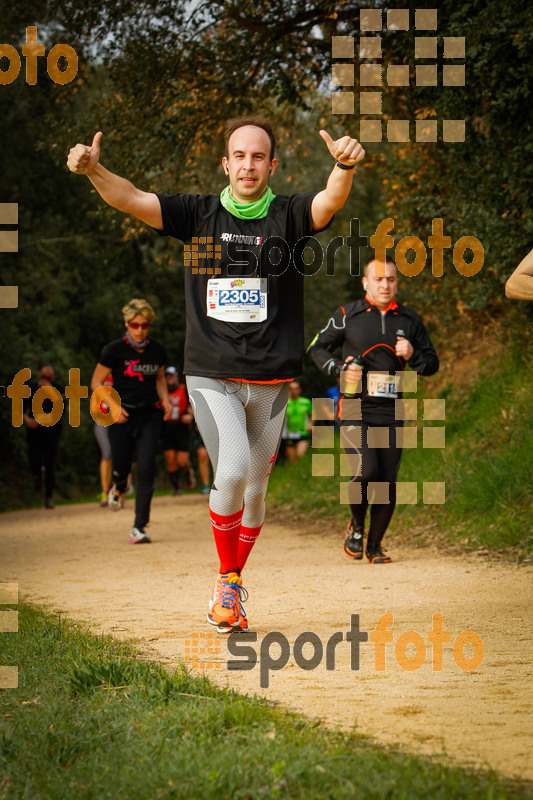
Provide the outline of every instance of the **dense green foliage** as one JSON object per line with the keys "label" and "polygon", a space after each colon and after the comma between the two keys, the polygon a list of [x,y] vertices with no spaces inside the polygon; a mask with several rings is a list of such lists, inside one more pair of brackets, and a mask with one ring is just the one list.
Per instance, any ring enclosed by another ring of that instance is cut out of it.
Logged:
{"label": "dense green foliage", "polygon": [[[463,64],[462,60],[442,59],[444,37],[465,37],[466,57],[466,85],[462,87],[443,86],[441,66],[438,67],[438,87],[410,87],[402,97],[396,89],[389,89],[384,105],[392,117],[438,119],[453,119],[466,119],[466,140],[460,143],[397,145],[398,157],[392,167],[388,157],[386,166],[389,190],[395,185],[390,208],[400,236],[407,233],[417,235],[425,241],[431,232],[431,219],[444,218],[444,234],[451,236],[452,246],[461,236],[474,236],[483,243],[485,260],[482,271],[471,278],[462,278],[452,267],[451,249],[446,251],[443,279],[411,279],[410,298],[417,307],[427,308],[437,301],[442,338],[452,333],[457,325],[457,309],[500,314],[505,303],[503,288],[505,280],[530,249],[533,238],[533,151],[531,91],[532,83],[529,54],[533,46],[533,27],[530,7],[519,0],[503,3],[468,0],[459,4],[451,2],[438,3],[438,64]],[[413,63],[415,30],[392,39],[390,57],[394,63]],[[435,63],[426,58],[416,64]],[[443,300],[447,307],[444,314],[441,307]]]}
{"label": "dense green foliage", "polygon": [[361,795],[369,799],[431,797],[440,800],[479,797],[494,800],[527,796],[528,785],[499,779],[494,774],[473,772],[376,747],[362,736],[329,732],[312,722],[276,710],[265,700],[240,696],[231,690],[215,689],[204,676],[196,678],[183,668],[170,674],[161,665],[145,661],[131,645],[91,635],[79,627],[22,605],[19,633],[1,634],[1,662],[19,665],[19,688],[0,691],[0,795],[6,800],[74,797],[80,800],[179,798],[241,798],[347,798]]}

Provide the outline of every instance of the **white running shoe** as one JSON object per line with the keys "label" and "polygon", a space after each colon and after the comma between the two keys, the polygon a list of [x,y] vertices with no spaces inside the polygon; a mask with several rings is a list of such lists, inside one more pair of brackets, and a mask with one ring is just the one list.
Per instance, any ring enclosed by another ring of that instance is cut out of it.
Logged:
{"label": "white running shoe", "polygon": [[134,526],[130,533],[129,543],[133,544],[142,543],[150,543],[151,541],[150,537],[141,529]]}
{"label": "white running shoe", "polygon": [[108,504],[109,508],[113,511],[117,511],[124,507],[124,495],[118,491],[114,483],[108,494]]}

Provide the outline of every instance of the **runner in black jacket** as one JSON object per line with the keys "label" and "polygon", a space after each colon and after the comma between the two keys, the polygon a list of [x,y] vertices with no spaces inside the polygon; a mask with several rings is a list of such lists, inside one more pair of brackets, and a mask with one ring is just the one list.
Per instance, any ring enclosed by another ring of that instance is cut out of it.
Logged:
{"label": "runner in black jacket", "polygon": [[[366,555],[370,563],[387,563],[392,560],[381,549],[381,542],[393,513],[396,500],[396,481],[402,452],[400,439],[403,420],[401,405],[400,374],[408,363],[410,368],[422,375],[432,375],[438,370],[439,362],[422,320],[416,312],[397,303],[395,299],[398,283],[396,266],[392,260],[385,263],[385,275],[376,278],[373,259],[365,265],[363,283],[366,293],[364,298],[337,309],[326,325],[314,339],[308,350],[318,367],[329,375],[337,376],[345,364],[357,357],[362,358],[363,368],[347,367],[345,374],[347,382],[360,382],[354,399],[342,397],[339,406],[341,425],[341,441],[348,456],[353,475],[350,491],[352,517],[345,536],[344,552],[351,559],[362,560],[365,516],[368,506],[368,488],[376,492],[371,510]],[[331,355],[340,347],[342,360]]]}

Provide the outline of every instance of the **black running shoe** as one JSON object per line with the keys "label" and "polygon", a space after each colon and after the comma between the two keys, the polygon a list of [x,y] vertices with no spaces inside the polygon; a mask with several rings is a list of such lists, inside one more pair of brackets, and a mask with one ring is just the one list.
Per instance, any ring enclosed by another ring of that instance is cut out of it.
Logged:
{"label": "black running shoe", "polygon": [[363,557],[363,539],[364,533],[363,529],[355,527],[352,520],[351,520],[347,526],[343,549],[346,556],[352,560],[361,560]]}
{"label": "black running shoe", "polygon": [[376,548],[378,549],[372,551],[366,550],[366,555],[368,562],[374,564],[378,564],[391,563],[392,559],[384,553],[381,547]]}

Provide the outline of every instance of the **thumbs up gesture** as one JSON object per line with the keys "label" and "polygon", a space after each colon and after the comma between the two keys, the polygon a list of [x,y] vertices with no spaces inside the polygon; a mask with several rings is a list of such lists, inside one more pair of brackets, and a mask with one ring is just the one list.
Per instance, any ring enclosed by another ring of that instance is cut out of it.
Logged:
{"label": "thumbs up gesture", "polygon": [[99,161],[100,151],[100,143],[103,133],[98,131],[94,136],[91,146],[86,145],[79,143],[74,147],[70,149],[67,161],[67,165],[70,171],[76,174],[88,174],[95,168]]}
{"label": "thumbs up gesture", "polygon": [[347,166],[351,166],[356,164],[364,158],[365,152],[359,142],[355,139],[348,136],[344,136],[336,140],[332,139],[328,132],[324,130],[318,131],[325,142],[329,151],[334,159]]}

